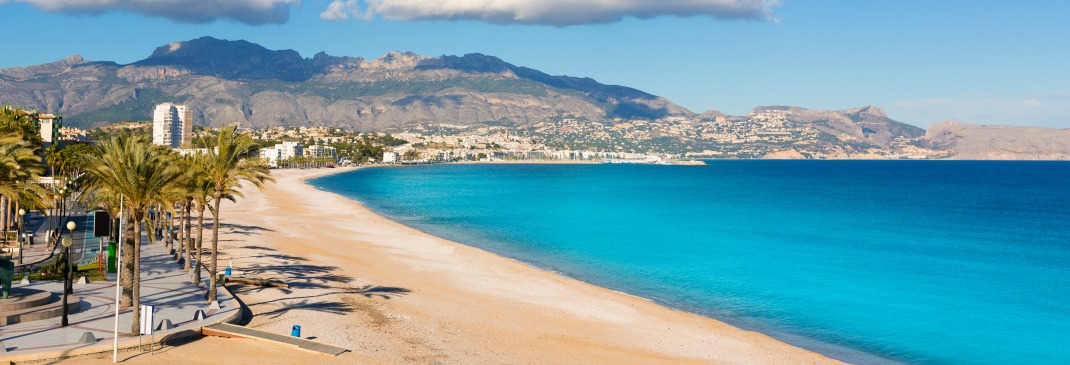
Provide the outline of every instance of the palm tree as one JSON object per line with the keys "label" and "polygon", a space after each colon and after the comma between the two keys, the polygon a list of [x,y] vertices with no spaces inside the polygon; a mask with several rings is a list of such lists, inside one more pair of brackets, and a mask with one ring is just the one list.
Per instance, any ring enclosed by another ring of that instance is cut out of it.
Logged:
{"label": "palm tree", "polygon": [[[97,152],[89,157],[86,171],[89,178],[86,185],[86,192],[91,193],[106,191],[112,195],[121,195],[124,201],[123,205],[133,230],[132,239],[122,243],[127,253],[124,258],[131,258],[121,263],[125,275],[122,285],[130,291],[124,290],[121,302],[135,308],[140,305],[140,265],[141,225],[150,206],[162,202],[165,195],[173,193],[175,182],[182,173],[181,169],[173,162],[172,152],[164,147],[154,145],[146,138],[123,133],[103,142],[97,148]],[[135,310],[131,329],[131,333],[137,333],[140,320],[140,312]]]}
{"label": "palm tree", "polygon": [[[185,251],[183,267],[186,272],[196,268],[192,266],[191,258],[193,257],[195,246],[190,244],[191,228],[191,211],[196,198],[201,193],[203,189],[199,189],[199,183],[203,181],[203,177],[200,172],[199,168],[194,164],[193,157],[187,157],[185,166],[188,170],[183,186],[183,196],[179,203],[180,213],[179,237],[181,240],[181,244]],[[199,270],[194,270],[194,284],[200,284],[200,274]],[[196,262],[200,262],[198,258]]]}
{"label": "palm tree", "polygon": [[[206,178],[204,169],[207,164],[208,159],[207,155],[198,155],[191,159],[191,171],[194,171],[192,183],[190,187],[190,196],[192,200],[188,201],[197,207],[198,219],[198,228],[197,237],[194,244],[194,248],[196,253],[196,261],[199,266],[202,262],[203,252],[203,234],[204,226],[203,222],[205,210],[208,208],[214,190]],[[195,285],[201,283],[200,269],[194,271],[193,281]],[[187,205],[187,217],[190,213],[189,209],[190,205]]]}
{"label": "palm tree", "polygon": [[203,168],[204,175],[212,190],[212,210],[213,220],[209,296],[208,301],[217,301],[218,259],[218,235],[220,224],[220,204],[226,195],[242,197],[241,193],[237,191],[242,182],[246,181],[261,189],[266,181],[275,182],[270,176],[267,167],[259,163],[256,153],[260,147],[247,135],[235,133],[235,128],[231,126],[222,128],[207,148]]}
{"label": "palm tree", "polygon": [[[185,162],[186,158],[182,157],[175,160],[179,165],[181,170],[186,171],[178,177],[174,183],[175,188],[167,194],[162,195],[158,207],[160,213],[155,216],[158,227],[170,227],[165,234],[163,241],[165,247],[169,245],[177,254],[177,259],[180,260],[183,256],[184,241],[179,238],[177,247],[174,241],[173,230],[176,217],[180,218],[180,215],[183,211],[183,204],[188,200],[188,182],[190,179],[189,169]],[[166,218],[165,214],[169,214],[171,218]]]}
{"label": "palm tree", "polygon": [[[202,262],[203,247],[204,215],[205,211],[211,208],[210,205],[213,200],[214,192],[214,186],[204,178],[203,168],[208,165],[208,155],[198,155],[194,163],[197,172],[198,180],[194,190],[192,203],[197,207],[198,219],[197,226],[198,230],[195,242],[196,252],[196,262]],[[231,188],[226,190],[221,197],[223,199],[235,202],[237,196],[241,194]],[[193,283],[200,284],[200,272],[198,269],[194,274]]]}
{"label": "palm tree", "polygon": [[45,151],[45,159],[50,168],[51,172],[51,176],[56,177],[56,168],[61,162],[63,156],[58,148],[59,144],[54,144]]}
{"label": "palm tree", "polygon": [[6,231],[9,225],[10,205],[14,202],[17,212],[19,201],[29,200],[33,206],[40,206],[48,192],[33,181],[44,171],[40,159],[35,153],[37,149],[17,131],[0,132],[0,198],[4,203],[3,207],[4,212],[0,226],[0,231],[4,231],[3,242],[7,244],[8,238]]}
{"label": "palm tree", "polygon": [[[84,168],[87,162],[86,157],[93,154],[93,145],[82,143],[76,143],[63,148],[55,153],[59,156],[53,157],[55,163],[49,162],[54,168],[58,168],[59,175],[71,178],[77,176],[82,168]],[[46,159],[48,158],[46,150]]]}

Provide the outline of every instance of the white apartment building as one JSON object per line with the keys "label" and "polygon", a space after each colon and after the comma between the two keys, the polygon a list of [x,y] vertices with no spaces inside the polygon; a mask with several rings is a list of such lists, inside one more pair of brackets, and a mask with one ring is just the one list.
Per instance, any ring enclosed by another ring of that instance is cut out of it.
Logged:
{"label": "white apartment building", "polygon": [[330,157],[332,158],[336,157],[336,150],[334,147],[318,145],[311,145],[305,149],[304,154],[307,156],[318,158],[326,157]]}
{"label": "white apartment building", "polygon": [[268,161],[268,167],[278,167],[278,160],[279,162],[278,153],[278,149],[274,148],[263,148],[256,154],[267,161]]}
{"label": "white apartment building", "polygon": [[290,159],[304,155],[304,148],[296,142],[284,142],[273,147],[280,150],[279,155],[282,160]]}
{"label": "white apartment building", "polygon": [[259,152],[259,158],[266,159],[269,167],[278,167],[279,162],[291,159],[295,157],[302,156],[304,153],[304,149],[296,142],[284,142],[280,144],[276,144],[271,148],[262,148]]}
{"label": "white apartment building", "polygon": [[153,113],[153,125],[152,129],[153,143],[157,145],[164,145],[174,148],[178,148],[192,144],[192,129],[193,125],[192,110],[186,106],[172,103],[163,103],[155,106]]}
{"label": "white apartment building", "polygon": [[383,163],[398,163],[398,153],[394,152],[383,152]]}
{"label": "white apartment building", "polygon": [[59,139],[59,126],[57,122],[57,117],[51,114],[39,114],[37,117],[41,139],[43,143],[42,150],[48,149],[51,145],[51,144]]}
{"label": "white apartment building", "polygon": [[278,167],[278,161],[282,159],[279,157],[280,149],[274,148],[261,148],[258,153],[258,156],[262,159],[266,160],[269,167]]}

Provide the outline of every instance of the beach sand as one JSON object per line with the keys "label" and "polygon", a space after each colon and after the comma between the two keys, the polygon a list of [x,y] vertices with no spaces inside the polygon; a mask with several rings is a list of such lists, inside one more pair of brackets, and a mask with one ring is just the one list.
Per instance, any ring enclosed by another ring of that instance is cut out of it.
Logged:
{"label": "beach sand", "polygon": [[[249,340],[208,338],[168,349],[164,354],[129,358],[130,363],[178,363],[234,359],[238,363],[292,363],[295,358],[301,363],[468,364],[680,364],[689,363],[774,364],[815,364],[840,363],[824,356],[780,342],[761,333],[742,330],[712,319],[670,309],[646,300],[555,274],[476,248],[438,238],[387,219],[342,196],[318,190],[302,182],[311,177],[338,172],[344,169],[273,170],[277,183],[268,185],[263,192],[245,189],[246,198],[223,206],[220,268],[232,258],[236,275],[273,278],[288,282],[291,288],[263,288],[233,284],[229,286],[255,314],[248,327],[289,335],[292,325],[302,325],[302,336],[352,350],[336,358]],[[207,247],[210,230],[205,231]]]}

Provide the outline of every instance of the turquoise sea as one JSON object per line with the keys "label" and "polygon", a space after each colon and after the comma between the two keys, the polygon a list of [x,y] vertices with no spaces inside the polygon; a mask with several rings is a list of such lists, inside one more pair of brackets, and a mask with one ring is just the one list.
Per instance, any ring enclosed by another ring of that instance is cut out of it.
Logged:
{"label": "turquoise sea", "polygon": [[901,161],[710,161],[708,166],[602,165],[446,165],[365,169],[312,180],[312,185],[361,201],[374,210],[407,225],[605,287],[652,299],[667,306],[709,316],[841,359],[865,363],[899,362],[931,364],[1070,364],[1070,162]]}

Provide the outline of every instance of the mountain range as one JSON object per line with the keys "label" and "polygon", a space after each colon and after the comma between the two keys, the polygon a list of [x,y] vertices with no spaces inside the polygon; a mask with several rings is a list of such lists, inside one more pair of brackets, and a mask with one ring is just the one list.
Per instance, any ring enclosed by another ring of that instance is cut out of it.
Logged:
{"label": "mountain range", "polygon": [[[695,113],[664,98],[628,87],[602,84],[589,78],[554,76],[483,54],[433,57],[410,53],[392,52],[373,60],[319,53],[308,59],[292,50],[270,50],[254,43],[205,37],[158,47],[146,58],[126,65],[105,61],[88,61],[77,55],[48,64],[0,69],[0,103],[59,113],[67,125],[87,127],[124,120],[149,120],[154,104],[170,101],[190,105],[198,124],[214,126],[237,123],[244,127],[299,126],[336,126],[371,132],[429,122],[471,125],[486,123],[529,125],[565,114],[593,122],[640,119],[681,119],[741,121],[750,119],[725,115],[715,110]],[[932,148],[967,150],[963,155],[982,156],[994,141],[974,127],[943,128],[937,133],[892,120],[876,107],[862,107],[839,111],[813,110],[788,106],[756,107],[755,111],[782,110],[794,124],[808,125],[841,142],[863,146],[887,147],[894,139],[923,139]],[[1033,138],[1001,139],[1000,143],[1034,143],[1037,149],[1004,148],[1005,155],[1021,153],[1050,157],[1069,156],[1061,150],[1049,151],[1044,148],[1063,145],[1060,134],[1054,143]],[[1039,138],[1045,133],[1028,131]]]}
{"label": "mountain range", "polygon": [[591,79],[550,75],[528,68],[512,65],[495,57],[478,54],[432,57],[394,51],[374,60],[318,54],[308,59],[291,50],[270,50],[247,41],[229,41],[206,37],[158,47],[148,58],[126,65],[109,62],[90,62],[77,55],[48,64],[0,69],[0,97],[6,103],[61,113],[68,124],[87,126],[100,122],[149,119],[154,103],[169,101],[190,104],[199,124],[216,125],[239,122],[244,126],[309,125],[347,126],[366,131],[430,121],[469,123],[506,120],[522,124],[539,121],[556,114],[567,113],[596,120],[611,118],[660,118],[670,116],[690,116],[695,114],[665,99],[631,88],[601,84]]}

